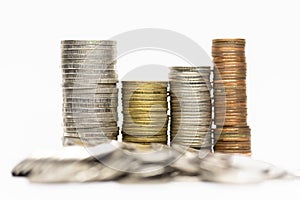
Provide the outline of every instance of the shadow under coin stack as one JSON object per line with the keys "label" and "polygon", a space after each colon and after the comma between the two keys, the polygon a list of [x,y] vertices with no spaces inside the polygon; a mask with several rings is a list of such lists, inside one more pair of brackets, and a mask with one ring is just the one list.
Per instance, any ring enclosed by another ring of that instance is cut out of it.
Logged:
{"label": "shadow under coin stack", "polygon": [[211,133],[212,107],[211,97],[210,93],[211,87],[210,77],[211,71],[210,67],[171,67],[169,75],[170,85],[171,120],[170,132],[171,140],[171,145],[175,143],[194,148],[201,149],[211,149],[212,142]]}
{"label": "shadow under coin stack", "polygon": [[235,153],[247,155],[251,155],[250,129],[247,123],[247,107],[246,84],[246,69],[245,46],[245,39],[214,39],[212,46],[212,55],[215,66],[214,77],[214,99],[215,121],[216,128],[215,131],[215,138],[217,141],[214,147],[215,152],[230,153]]}
{"label": "shadow under coin stack", "polygon": [[123,115],[123,125],[122,129],[123,141],[144,144],[156,143],[160,143],[167,144],[168,117],[167,113],[168,109],[167,94],[167,90],[168,82],[159,82],[137,81],[122,81],[122,93]]}
{"label": "shadow under coin stack", "polygon": [[63,91],[63,110],[64,130],[63,145],[96,145],[110,139],[116,139],[118,134],[117,119],[118,92],[116,87],[117,79],[117,75],[115,70],[116,42],[104,40],[100,41],[92,40],[82,41],[84,40],[66,40],[61,42],[61,62],[63,81],[62,85]]}

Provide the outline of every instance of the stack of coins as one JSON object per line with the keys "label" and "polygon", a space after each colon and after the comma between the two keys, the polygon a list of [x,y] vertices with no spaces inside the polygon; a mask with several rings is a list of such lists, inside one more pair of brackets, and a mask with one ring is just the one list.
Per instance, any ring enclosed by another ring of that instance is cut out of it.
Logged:
{"label": "stack of coins", "polygon": [[212,52],[213,60],[215,65],[214,78],[214,100],[215,122],[216,127],[215,134],[216,143],[213,149],[218,152],[229,153],[236,153],[240,154],[251,155],[250,130],[249,126],[247,124],[247,102],[246,89],[246,69],[245,46],[245,39],[213,39]]}
{"label": "stack of coins", "polygon": [[103,142],[109,139],[116,139],[118,132],[117,121],[118,91],[116,87],[117,82],[117,75],[115,69],[116,45],[116,41],[100,41],[90,40],[86,41],[78,40],[66,40],[61,42],[61,62],[63,82],[62,84],[63,94],[63,106],[64,134],[63,141],[64,145],[82,144],[95,145]]}
{"label": "stack of coins", "polygon": [[129,81],[122,81],[122,93],[123,115],[123,122],[122,131],[123,141],[144,144],[156,143],[160,143],[167,144],[168,117],[167,113],[168,109],[167,95],[167,88],[168,84],[167,82]]}
{"label": "stack of coins", "polygon": [[199,149],[211,149],[212,142],[211,133],[212,111],[212,104],[210,92],[211,88],[210,76],[211,72],[211,67],[171,67],[169,75],[170,83],[170,87],[171,123],[170,128],[171,144],[175,143]]}

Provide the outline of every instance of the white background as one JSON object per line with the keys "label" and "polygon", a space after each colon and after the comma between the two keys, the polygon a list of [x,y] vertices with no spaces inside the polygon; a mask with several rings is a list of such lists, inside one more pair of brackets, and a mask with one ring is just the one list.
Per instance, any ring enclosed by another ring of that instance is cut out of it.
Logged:
{"label": "white background", "polygon": [[263,160],[291,170],[300,168],[300,134],[299,129],[300,99],[299,90],[300,82],[299,75],[300,71],[299,60],[300,32],[299,25],[300,13],[297,1],[234,1],[180,1],[135,1],[92,1],[86,0],[79,3],[75,1],[28,1],[0,1],[0,41],[1,69],[0,76],[1,98],[1,154],[0,181],[2,187],[0,191],[1,199],[18,199],[22,198],[39,199],[71,198],[78,199],[99,198],[103,199],[108,196],[122,199],[127,198],[138,199],[169,198],[202,198],[243,199],[275,197],[290,199],[299,199],[300,181],[274,181],[256,185],[237,186],[202,183],[173,183],[153,185],[125,185],[113,183],[55,185],[44,185],[30,184],[24,179],[11,178],[10,171],[14,165],[33,151],[40,148],[52,148],[61,146],[62,127],[61,106],[62,102],[60,60],[60,39],[106,39],[123,32],[139,28],[160,28],[169,29],[183,34],[197,42],[210,54],[212,38],[242,37],[247,39],[246,53],[248,66],[248,92],[249,124],[252,128],[253,158]]}

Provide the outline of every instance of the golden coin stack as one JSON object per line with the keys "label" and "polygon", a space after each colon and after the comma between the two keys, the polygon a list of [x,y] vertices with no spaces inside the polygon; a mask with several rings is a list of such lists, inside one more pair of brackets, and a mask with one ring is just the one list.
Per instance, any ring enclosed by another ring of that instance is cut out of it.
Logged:
{"label": "golden coin stack", "polygon": [[215,115],[214,120],[216,126],[215,133],[215,137],[216,143],[213,149],[217,152],[228,153],[236,153],[240,154],[251,155],[250,129],[247,123],[247,107],[246,84],[246,69],[245,46],[245,39],[214,39],[212,46],[212,53],[214,64],[214,110]]}
{"label": "golden coin stack", "polygon": [[211,97],[210,93],[211,87],[210,77],[211,71],[210,67],[171,67],[169,75],[170,85],[170,94],[171,116],[171,124],[170,128],[171,144],[181,144],[181,145],[199,149],[211,149],[212,142],[211,133],[212,109]]}
{"label": "golden coin stack", "polygon": [[118,133],[117,120],[118,92],[116,85],[118,81],[117,74],[114,67],[116,52],[116,42],[105,40],[65,40],[61,42],[61,64],[63,81],[62,85],[63,95],[63,110],[64,130],[63,145],[71,145],[76,144],[83,145],[96,145],[110,139],[116,139]]}
{"label": "golden coin stack", "polygon": [[123,141],[144,144],[156,143],[160,143],[167,144],[168,117],[167,113],[168,109],[167,95],[167,90],[168,82],[159,82],[137,81],[122,81],[122,93],[123,115],[123,122],[122,131]]}

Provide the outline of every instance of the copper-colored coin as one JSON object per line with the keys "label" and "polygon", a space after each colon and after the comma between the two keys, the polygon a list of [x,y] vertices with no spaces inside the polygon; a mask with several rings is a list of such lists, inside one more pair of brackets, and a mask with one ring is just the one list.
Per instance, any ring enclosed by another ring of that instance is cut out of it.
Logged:
{"label": "copper-colored coin", "polygon": [[241,38],[225,38],[221,39],[213,39],[213,45],[216,44],[221,44],[225,43],[226,45],[226,43],[241,44],[245,44],[245,39]]}

